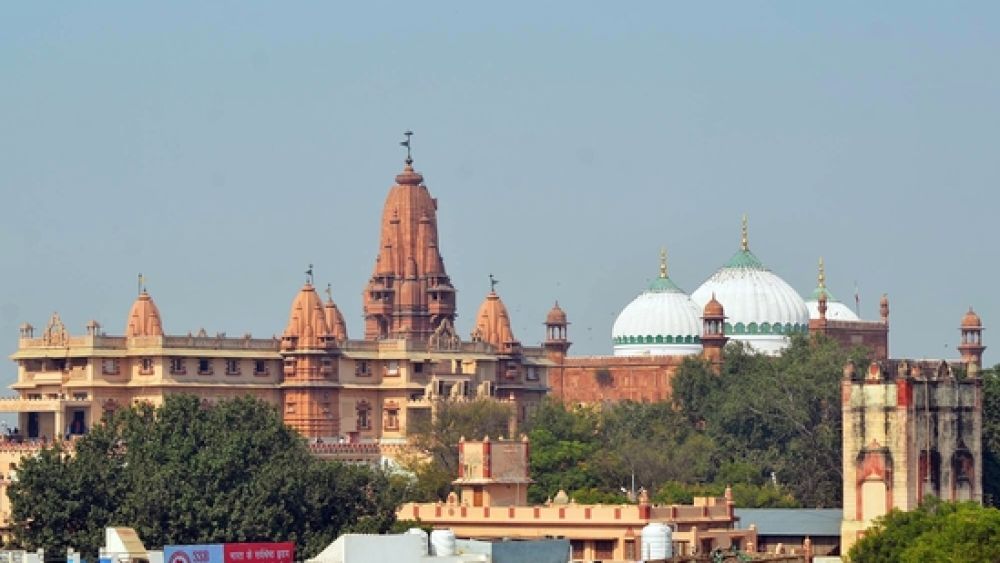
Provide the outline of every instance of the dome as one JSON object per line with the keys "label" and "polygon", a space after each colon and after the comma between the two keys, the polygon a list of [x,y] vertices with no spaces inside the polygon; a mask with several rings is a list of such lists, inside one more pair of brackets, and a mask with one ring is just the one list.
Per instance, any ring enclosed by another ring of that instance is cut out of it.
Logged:
{"label": "dome", "polygon": [[981,328],[982,325],[980,317],[975,313],[972,307],[970,307],[968,312],[963,316],[961,323],[961,328]]}
{"label": "dome", "polygon": [[806,333],[808,329],[809,311],[801,296],[781,278],[766,268],[763,264],[748,248],[745,222],[741,249],[721,268],[692,293],[691,299],[703,308],[714,294],[724,307],[727,318],[723,332],[732,339],[745,342],[758,351],[771,354],[778,353],[788,345],[788,334]]}
{"label": "dome", "polygon": [[326,322],[326,315],[321,301],[313,285],[307,282],[296,296],[291,307],[288,324],[283,335],[284,339],[296,339],[295,348],[308,348],[322,345],[321,339],[332,336]]}
{"label": "dome", "polygon": [[476,325],[472,333],[472,340],[488,343],[499,349],[504,349],[506,345],[516,343],[510,324],[509,316],[506,308],[496,291],[491,291],[480,307],[476,319]]}
{"label": "dome", "polygon": [[809,319],[820,319],[819,306],[819,301],[821,296],[825,295],[827,303],[826,320],[851,321],[860,321],[859,316],[846,305],[836,300],[830,291],[826,288],[825,270],[822,257],[819,262],[819,267],[818,284],[813,293],[811,299],[805,302],[809,312]]}
{"label": "dome", "polygon": [[568,324],[566,314],[560,307],[557,301],[547,315],[545,324],[550,325],[563,325]]}
{"label": "dome", "polygon": [[717,301],[715,295],[713,294],[710,300],[705,306],[703,310],[703,317],[719,317],[724,316],[724,309],[721,303]]}
{"label": "dome", "polygon": [[142,291],[130,310],[126,332],[126,336],[130,337],[151,336],[163,336],[163,331],[161,321],[160,314],[156,305],[144,287]]}
{"label": "dome", "polygon": [[701,353],[702,347],[700,342],[701,326],[701,310],[666,274],[665,255],[661,264],[660,276],[653,280],[648,289],[639,295],[620,312],[612,328],[614,355],[619,356],[648,355],[687,355]]}

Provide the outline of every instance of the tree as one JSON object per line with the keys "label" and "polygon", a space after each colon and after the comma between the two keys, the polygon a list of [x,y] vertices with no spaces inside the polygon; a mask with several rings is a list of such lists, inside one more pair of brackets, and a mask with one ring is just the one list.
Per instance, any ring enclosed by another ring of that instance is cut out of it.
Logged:
{"label": "tree", "polygon": [[982,373],[983,384],[982,437],[983,463],[983,478],[984,502],[995,507],[1000,507],[1000,364]]}
{"label": "tree", "polygon": [[1000,510],[982,506],[974,502],[948,503],[928,496],[917,510],[906,512],[894,510],[876,520],[873,525],[859,541],[850,549],[849,560],[860,563],[905,562],[903,563],[960,561],[972,563],[1000,561]]}
{"label": "tree", "polygon": [[382,531],[393,525],[396,490],[385,475],[365,468],[318,460],[311,455],[298,433],[284,425],[272,406],[250,397],[228,400],[206,409],[195,396],[170,396],[159,409],[147,404],[120,412],[79,440],[72,455],[56,447],[24,461],[9,492],[16,542],[27,548],[64,549],[71,546],[92,557],[103,540],[103,527],[113,525],[134,527],[148,545],[294,540],[301,555],[315,554],[344,530]]}
{"label": "tree", "polygon": [[442,500],[451,489],[451,481],[458,476],[458,443],[462,437],[472,440],[478,440],[488,436],[495,438],[508,434],[513,410],[509,404],[490,399],[482,398],[467,402],[440,401],[433,416],[415,420],[410,426],[410,443],[420,453],[403,460],[402,465],[414,475],[416,483],[405,500],[422,501]]}
{"label": "tree", "polygon": [[[720,374],[713,373],[703,361],[689,360],[682,364],[672,382],[675,407],[691,423],[702,428],[716,445],[714,457],[719,467],[734,463],[754,468],[753,476],[745,484],[764,486],[774,476],[803,506],[839,506],[841,491],[841,410],[839,389],[843,365],[852,358],[865,363],[866,350],[844,351],[838,343],[826,338],[796,336],[781,356],[774,357],[757,354],[738,344],[728,346]],[[724,478],[717,474],[709,476],[711,480]]]}

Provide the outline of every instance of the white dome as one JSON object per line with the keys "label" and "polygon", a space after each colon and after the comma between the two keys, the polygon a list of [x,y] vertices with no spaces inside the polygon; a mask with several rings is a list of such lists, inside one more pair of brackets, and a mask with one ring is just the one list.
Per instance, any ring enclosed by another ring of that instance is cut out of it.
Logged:
{"label": "white dome", "polygon": [[809,311],[801,296],[782,279],[770,271],[744,246],[726,265],[715,273],[692,294],[691,298],[698,307],[703,307],[714,296],[723,305],[727,317],[723,332],[732,339],[746,342],[758,351],[771,354],[777,353],[788,346],[788,335],[808,332]]}
{"label": "white dome", "polygon": [[681,355],[698,354],[703,350],[700,341],[701,327],[700,310],[693,301],[665,275],[652,281],[649,288],[627,305],[618,316],[613,326],[612,333],[615,356],[647,355]]}
{"label": "white dome", "polygon": [[846,305],[836,300],[829,291],[824,287],[817,287],[813,294],[813,298],[805,302],[809,312],[809,319],[819,319],[819,300],[821,293],[825,293],[827,300],[827,307],[826,316],[827,320],[850,321],[859,321],[860,319],[858,315]]}

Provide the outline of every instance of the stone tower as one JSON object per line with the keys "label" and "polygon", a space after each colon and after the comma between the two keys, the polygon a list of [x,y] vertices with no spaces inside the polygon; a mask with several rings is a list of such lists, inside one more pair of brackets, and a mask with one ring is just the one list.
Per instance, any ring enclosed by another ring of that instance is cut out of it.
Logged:
{"label": "stone tower", "polygon": [[[841,552],[845,554],[876,518],[895,508],[913,510],[927,494],[949,501],[982,501],[982,470],[981,447],[982,421],[982,381],[976,373],[976,365],[965,359],[960,363],[893,360],[871,363],[864,373],[858,373],[852,364],[845,368],[842,384],[843,439],[843,518],[841,532]],[[961,375],[960,367],[965,368],[966,375]],[[981,340],[975,343],[981,351]]]}
{"label": "stone tower", "polygon": [[455,291],[446,272],[438,247],[437,203],[423,183],[423,176],[413,170],[412,160],[408,155],[404,169],[396,178],[396,183],[390,190],[385,202],[381,225],[380,247],[373,274],[363,295],[366,339],[399,338],[427,338],[443,323],[453,324],[456,311]]}

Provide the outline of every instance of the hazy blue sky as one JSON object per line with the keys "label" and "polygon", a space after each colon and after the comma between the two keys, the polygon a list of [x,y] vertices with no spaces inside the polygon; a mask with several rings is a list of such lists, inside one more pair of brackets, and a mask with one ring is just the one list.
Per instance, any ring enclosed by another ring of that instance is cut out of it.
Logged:
{"label": "hazy blue sky", "polygon": [[[1000,181],[1000,3],[914,2],[665,3],[279,2],[19,2],[0,8],[0,350],[15,351],[18,324],[27,320],[40,329],[56,310],[75,334],[93,317],[110,333],[122,334],[141,270],[170,333],[280,334],[307,264],[314,262],[318,284],[331,283],[352,335],[361,335],[361,294],[377,254],[380,208],[405,155],[398,145],[403,130],[414,129],[414,159],[438,203],[442,254],[459,295],[459,330],[466,335],[493,272],[513,318],[515,334],[527,345],[542,340],[544,315],[556,298],[568,312],[574,353],[609,353],[612,319],[656,273],[659,247],[668,247],[673,280],[690,293],[738,248],[740,215],[749,214],[751,249],[803,295],[815,287],[817,257],[825,257],[831,292],[852,306],[855,280],[861,289],[863,316],[875,318],[881,292],[891,296],[890,351],[896,357],[954,357],[960,317],[973,304],[989,328],[999,327],[995,222]],[[1000,347],[987,330],[987,364]],[[0,383],[14,379],[14,365],[0,367]]]}

